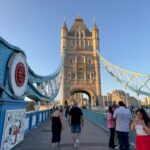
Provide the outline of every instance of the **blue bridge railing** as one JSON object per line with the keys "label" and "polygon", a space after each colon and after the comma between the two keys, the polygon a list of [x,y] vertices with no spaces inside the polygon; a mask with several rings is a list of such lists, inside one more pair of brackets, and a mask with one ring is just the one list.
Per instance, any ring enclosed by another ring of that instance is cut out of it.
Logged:
{"label": "blue bridge railing", "polygon": [[26,133],[31,131],[33,129],[37,127],[45,121],[49,119],[50,117],[50,109],[46,110],[38,111],[27,112],[26,115],[26,127],[25,131]]}
{"label": "blue bridge railing", "polygon": [[[109,129],[107,127],[107,118],[106,113],[102,113],[97,111],[88,110],[84,109],[82,109],[84,117],[86,117],[86,118],[94,123],[105,130],[105,131],[109,131]],[[134,131],[130,131],[129,135],[130,143],[131,144],[135,144],[135,132]]]}

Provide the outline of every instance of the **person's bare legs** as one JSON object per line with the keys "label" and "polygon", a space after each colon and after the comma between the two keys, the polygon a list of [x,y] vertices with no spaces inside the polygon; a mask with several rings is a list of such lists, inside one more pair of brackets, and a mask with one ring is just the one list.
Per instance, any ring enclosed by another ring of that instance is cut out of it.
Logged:
{"label": "person's bare legs", "polygon": [[72,133],[72,138],[74,143],[74,147],[77,147],[76,140],[76,133]]}
{"label": "person's bare legs", "polygon": [[72,133],[72,137],[74,142],[74,147],[78,147],[79,145],[80,133]]}
{"label": "person's bare legs", "polygon": [[76,133],[76,143],[78,147],[79,145],[80,133]]}
{"label": "person's bare legs", "polygon": [[52,143],[52,150],[55,148],[55,143]]}
{"label": "person's bare legs", "polygon": [[77,133],[76,135],[77,139],[80,139],[80,133]]}

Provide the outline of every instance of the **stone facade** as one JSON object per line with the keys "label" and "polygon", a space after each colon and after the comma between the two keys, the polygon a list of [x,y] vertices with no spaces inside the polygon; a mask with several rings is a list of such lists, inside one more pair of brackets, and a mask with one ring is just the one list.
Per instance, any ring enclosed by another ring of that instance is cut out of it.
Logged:
{"label": "stone facade", "polygon": [[119,90],[115,90],[111,93],[107,93],[107,96],[103,96],[103,103],[106,107],[107,106],[115,104],[118,104],[119,101],[123,101],[126,105],[127,106],[132,106],[130,105],[136,106],[140,105],[138,104],[138,100],[134,97],[130,96],[129,94],[124,92],[125,91]]}
{"label": "stone facade", "polygon": [[150,97],[145,97],[143,104],[142,102],[141,105],[150,106]]}
{"label": "stone facade", "polygon": [[85,93],[88,95],[91,102],[93,106],[96,106],[97,104],[101,105],[102,104],[101,99],[101,93],[100,72],[100,68],[99,61],[96,50],[99,49],[99,40],[98,29],[95,22],[93,27],[91,31],[90,32],[83,21],[79,15],[75,20],[75,21],[70,30],[68,30],[65,20],[61,31],[61,55],[64,57],[63,74],[61,92],[61,105],[62,103],[63,105],[66,100],[69,102],[73,99],[72,95],[73,95],[80,92],[81,93]]}

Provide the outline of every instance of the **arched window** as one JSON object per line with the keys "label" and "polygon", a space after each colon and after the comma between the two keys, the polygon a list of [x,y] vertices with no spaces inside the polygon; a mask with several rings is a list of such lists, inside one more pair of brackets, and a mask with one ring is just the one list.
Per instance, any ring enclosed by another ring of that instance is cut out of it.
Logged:
{"label": "arched window", "polygon": [[87,80],[90,80],[90,73],[87,73]]}
{"label": "arched window", "polygon": [[77,31],[76,36],[76,38],[80,38],[80,31]]}
{"label": "arched window", "polygon": [[71,78],[71,72],[68,72],[68,79],[70,82]]}
{"label": "arched window", "polygon": [[81,38],[84,38],[84,31],[82,31],[81,34]]}
{"label": "arched window", "polygon": [[90,41],[88,39],[87,44],[89,47],[90,45]]}
{"label": "arched window", "polygon": [[88,56],[86,59],[86,62],[88,65],[92,64],[93,60],[92,61],[92,57]]}
{"label": "arched window", "polygon": [[81,49],[84,50],[84,41],[82,39],[81,44]]}
{"label": "arched window", "polygon": [[92,81],[96,80],[95,79],[95,73],[93,72],[92,71],[91,76]]}
{"label": "arched window", "polygon": [[78,57],[77,58],[77,63],[84,63],[84,57],[80,56]]}
{"label": "arched window", "polygon": [[88,64],[92,64],[92,59],[90,58],[88,58],[87,61]]}
{"label": "arched window", "polygon": [[77,73],[77,79],[79,80],[83,80],[84,78],[84,73],[80,71],[78,72]]}
{"label": "arched window", "polygon": [[71,57],[69,60],[69,64],[73,64],[73,59]]}

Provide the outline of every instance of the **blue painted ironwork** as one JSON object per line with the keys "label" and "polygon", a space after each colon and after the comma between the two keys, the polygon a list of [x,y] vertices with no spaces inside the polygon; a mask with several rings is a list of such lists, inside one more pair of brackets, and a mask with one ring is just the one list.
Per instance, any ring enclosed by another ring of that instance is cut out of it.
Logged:
{"label": "blue painted ironwork", "polygon": [[[0,147],[3,146],[2,138],[3,134],[3,130],[5,123],[5,115],[7,110],[20,110],[18,109],[24,110],[26,107],[26,103],[24,100],[25,96],[37,101],[53,101],[54,99],[57,95],[58,94],[61,82],[61,72],[62,70],[63,58],[57,70],[52,74],[48,76],[42,76],[35,74],[31,68],[29,66],[27,67],[28,71],[28,76],[26,76],[27,82],[28,82],[24,93],[19,96],[15,95],[15,94],[10,85],[10,68],[8,64],[9,64],[10,60],[14,54],[21,54],[25,60],[26,62],[26,56],[24,52],[24,51],[17,47],[10,44],[1,37],[0,38],[0,130]],[[32,130],[32,129],[36,127],[48,118],[50,117],[50,112],[49,110],[47,111],[38,111],[26,114],[27,119],[29,119],[29,124],[27,125],[26,132],[28,132]],[[49,87],[49,91],[44,90],[46,86],[50,86]],[[34,123],[32,122],[34,117]]]}
{"label": "blue painted ironwork", "polygon": [[[27,96],[32,99],[39,101],[52,101],[57,95],[58,94],[61,82],[61,73],[63,61],[63,57],[57,70],[52,74],[48,76],[44,76],[38,75],[28,66],[29,71],[29,75],[28,84],[26,91],[19,99],[24,99],[25,96]],[[8,97],[15,98],[14,95],[10,89],[9,85],[8,84],[8,69],[7,67],[9,59],[13,53],[22,53],[25,57],[26,58],[24,51],[17,47],[10,44],[1,37],[0,38],[0,87],[1,97],[3,97],[3,101],[4,100],[6,96],[6,100]],[[45,84],[45,87],[47,83],[50,83],[51,91],[52,91],[51,93],[47,91],[48,92],[43,93],[41,89],[38,88],[38,84],[39,85]],[[57,83],[56,80],[59,80]],[[2,93],[4,92],[5,94]],[[56,82],[53,82],[54,81]]]}
{"label": "blue painted ironwork", "polygon": [[102,56],[98,50],[97,51],[97,52],[99,59],[103,65],[105,69],[115,80],[115,81],[120,83],[125,87],[123,88],[128,88],[130,90],[134,92],[138,95],[142,94],[140,95],[150,96],[150,74],[144,74],[129,70],[125,69],[113,64],[107,60]]}
{"label": "blue painted ironwork", "polygon": [[[48,109],[49,110],[36,111],[28,112],[26,113],[26,117],[28,120],[27,124],[26,122],[27,127],[25,131],[25,132],[29,132],[33,129],[36,128],[45,121],[50,118],[51,114],[50,110]],[[36,117],[35,124],[31,123],[33,122],[33,116],[35,116]],[[40,114],[41,116],[41,121],[40,118]]]}

